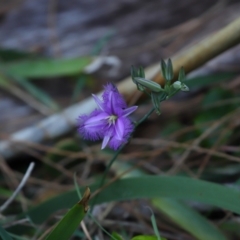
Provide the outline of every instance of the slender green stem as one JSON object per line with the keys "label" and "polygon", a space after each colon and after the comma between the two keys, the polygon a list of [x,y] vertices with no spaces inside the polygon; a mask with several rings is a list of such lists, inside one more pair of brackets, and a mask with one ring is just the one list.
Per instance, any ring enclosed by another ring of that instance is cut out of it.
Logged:
{"label": "slender green stem", "polygon": [[135,125],[135,130],[136,128],[137,127],[143,122],[154,112],[155,108],[153,107],[150,111],[141,118]]}
{"label": "slender green stem", "polygon": [[181,90],[178,90],[180,89],[176,90],[168,96],[168,98],[172,97],[174,95]]}
{"label": "slender green stem", "polygon": [[108,173],[112,165],[118,156],[120,152],[121,152],[125,145],[122,145],[115,153],[113,157],[109,163],[108,164],[104,172],[104,174],[99,185],[99,187],[102,187],[104,183]]}
{"label": "slender green stem", "polygon": [[[103,186],[108,173],[109,173],[109,171],[112,165],[121,151],[125,145],[122,145],[115,153],[113,157],[109,163],[108,164],[104,172],[103,177],[102,177],[98,188],[100,189]],[[98,194],[94,199],[92,203],[92,206],[94,206],[96,201],[98,197]]]}

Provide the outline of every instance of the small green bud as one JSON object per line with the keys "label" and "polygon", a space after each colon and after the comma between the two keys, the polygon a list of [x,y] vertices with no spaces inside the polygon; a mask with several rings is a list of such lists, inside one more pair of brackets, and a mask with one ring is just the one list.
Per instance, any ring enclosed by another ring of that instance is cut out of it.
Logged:
{"label": "small green bud", "polygon": [[142,85],[137,83],[136,82],[137,88],[138,90],[142,92],[144,92],[146,89],[147,88]]}
{"label": "small green bud", "polygon": [[160,62],[162,75],[166,80],[166,78],[167,66],[164,60],[162,58],[161,60],[161,64]]}
{"label": "small green bud", "polygon": [[180,90],[182,86],[182,83],[179,81],[177,81],[173,83],[173,87],[177,90]]}
{"label": "small green bud", "polygon": [[172,63],[170,58],[169,60],[168,58],[167,67],[166,80],[169,81],[171,81],[173,78],[174,76]]}
{"label": "small green bud", "polygon": [[135,83],[135,82],[134,78],[137,77],[138,77],[138,73],[137,69],[133,66],[131,66],[131,76],[134,83]]}
{"label": "small green bud", "polygon": [[185,79],[185,72],[183,67],[182,66],[179,72],[178,80],[181,82],[183,82]]}
{"label": "small green bud", "polygon": [[174,75],[172,63],[170,58],[169,60],[168,58],[167,65],[164,60],[161,60],[161,69],[163,77],[168,81],[171,81],[173,79]]}
{"label": "small green bud", "polygon": [[142,86],[147,88],[154,92],[159,92],[164,91],[161,86],[157,83],[153,81],[145,79],[146,78],[135,77],[134,80],[136,84],[142,85]]}
{"label": "small green bud", "polygon": [[173,83],[173,87],[177,90],[185,91],[189,91],[189,89],[187,85],[179,81],[177,81]]}
{"label": "small green bud", "polygon": [[142,78],[145,78],[145,74],[144,69],[142,66],[140,66],[139,71],[139,75],[138,76]]}
{"label": "small green bud", "polygon": [[143,85],[141,85],[134,79],[139,77],[141,78],[145,78],[144,68],[143,67],[137,68],[136,68],[132,66],[131,69],[131,76],[133,81],[137,86],[137,88],[138,90],[143,92],[144,90],[145,92],[146,87]]}
{"label": "small green bud", "polygon": [[181,91],[189,91],[189,88],[186,84],[182,83]]}

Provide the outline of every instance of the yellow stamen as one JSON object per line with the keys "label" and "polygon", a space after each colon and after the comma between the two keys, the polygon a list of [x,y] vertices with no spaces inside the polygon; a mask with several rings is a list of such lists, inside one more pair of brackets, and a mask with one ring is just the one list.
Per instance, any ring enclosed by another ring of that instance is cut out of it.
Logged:
{"label": "yellow stamen", "polygon": [[117,121],[117,116],[113,115],[111,115],[111,117],[110,115],[108,119],[109,123],[110,124],[115,124],[116,119]]}

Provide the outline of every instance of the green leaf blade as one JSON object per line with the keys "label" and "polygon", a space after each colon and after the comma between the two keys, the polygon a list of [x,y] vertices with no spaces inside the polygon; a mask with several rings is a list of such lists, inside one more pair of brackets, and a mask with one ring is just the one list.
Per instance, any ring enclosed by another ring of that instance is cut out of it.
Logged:
{"label": "green leaf blade", "polygon": [[[136,236],[131,239],[132,240],[158,240],[156,236],[144,235],[138,235],[140,236]],[[162,240],[167,240],[164,238],[162,238]]]}
{"label": "green leaf blade", "polygon": [[160,198],[152,200],[152,204],[169,218],[195,237],[196,239],[201,240],[226,240],[225,236],[212,224],[202,216],[198,213],[186,205],[182,203],[172,199],[166,198]]}
{"label": "green leaf blade", "polygon": [[[240,214],[240,207],[239,203],[240,195],[240,191],[236,189],[205,181],[183,177],[153,176],[144,176],[142,177],[137,177],[122,179],[105,188],[97,197],[96,204],[104,203],[112,201],[126,200],[143,198],[148,199],[162,197],[166,197],[175,199],[192,200],[216,206]],[[77,201],[77,195],[75,190],[74,190],[51,199],[43,203],[26,213],[35,223],[41,223],[57,210],[68,207],[72,204]],[[96,190],[98,185],[99,184],[91,186],[92,191]]]}
{"label": "green leaf blade", "polygon": [[55,239],[67,240],[71,237],[74,232],[78,227],[80,223],[83,219],[84,218],[87,211],[87,206],[90,195],[90,191],[88,187],[81,201],[73,206],[61,220],[53,230],[47,237],[46,240],[57,240]]}
{"label": "green leaf blade", "polygon": [[7,231],[5,231],[5,230],[0,224],[0,239],[5,240],[13,240],[10,235],[9,235]]}
{"label": "green leaf blade", "polygon": [[84,218],[85,214],[83,206],[76,204],[68,212],[58,224],[55,228],[48,236],[46,239],[47,240],[54,240],[59,239],[66,240],[70,238],[79,225],[79,224],[82,220]]}
{"label": "green leaf blade", "polygon": [[68,59],[44,59],[27,60],[6,64],[1,64],[5,71],[10,73],[15,76],[26,78],[34,78],[55,77],[73,75],[79,74],[91,61],[91,59],[87,57],[80,57],[82,58]]}

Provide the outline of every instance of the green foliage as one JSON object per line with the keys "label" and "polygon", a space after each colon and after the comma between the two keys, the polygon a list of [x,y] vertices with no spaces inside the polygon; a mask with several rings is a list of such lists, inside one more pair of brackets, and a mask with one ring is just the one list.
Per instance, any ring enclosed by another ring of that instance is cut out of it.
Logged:
{"label": "green foliage", "polygon": [[[225,107],[220,104],[216,104],[219,103],[219,102],[233,98],[235,96],[229,91],[224,89],[218,88],[214,88],[207,93],[202,102],[202,107],[203,111],[200,111],[197,116],[196,116],[194,121],[197,128],[196,134],[199,135],[206,131],[208,127],[206,124],[206,126],[202,125],[211,121],[216,121],[220,119],[233,111],[237,108],[237,104],[235,103],[230,104],[226,107]],[[203,141],[202,145],[206,147],[210,147],[214,144],[216,143],[216,136],[213,135],[207,139]],[[225,129],[225,137],[221,139],[222,143],[228,140],[230,135],[233,133],[230,130],[226,131],[226,126],[225,124],[219,127],[219,131],[221,131],[221,129]]]}
{"label": "green foliage", "polygon": [[112,240],[123,240],[122,235],[121,237],[118,233],[114,232],[112,234]]}
{"label": "green foliage", "polygon": [[[125,200],[144,198],[151,199],[152,205],[183,229],[199,240],[226,240],[225,236],[203,216],[187,205],[178,200],[192,200],[218,207],[240,214],[239,200],[240,192],[235,189],[204,181],[188,178],[178,177],[144,176],[136,172],[137,177],[120,180],[105,188],[95,200],[96,204]],[[9,50],[0,50],[0,56],[1,66],[0,85],[8,90],[13,86],[19,86],[38,100],[53,110],[59,110],[60,108],[51,96],[34,85],[28,80],[66,76],[73,76],[77,80],[73,97],[74,102],[87,82],[85,75],[80,75],[85,67],[91,62],[91,58],[85,57],[73,59],[53,59],[39,58],[31,54]],[[42,224],[48,219],[50,215],[58,210],[72,207],[46,239],[67,239],[75,233],[77,234],[76,230],[86,213],[84,205],[76,204],[78,197],[75,190],[55,197],[37,205],[25,214],[35,223]],[[202,102],[197,115],[194,119],[195,126],[199,126],[196,130],[184,135],[183,141],[195,138],[204,132],[207,128],[198,125],[212,121],[216,121],[237,108],[238,103],[229,103],[226,108],[216,104],[223,100],[234,99],[234,94],[230,91],[219,88],[215,88],[208,91]],[[177,90],[188,89],[182,83],[185,78],[184,70],[180,71],[178,80],[171,89],[169,83],[173,78],[173,66],[169,59],[168,62],[161,61],[163,75],[167,81],[166,88],[170,96]],[[209,76],[187,79],[187,85],[191,88],[206,87],[229,79],[235,74],[229,73],[223,73]],[[144,70],[141,66],[139,69],[132,68],[132,77],[140,91],[149,90],[159,92],[165,90],[158,84],[145,78]],[[216,179],[230,176],[239,174],[238,166],[224,166],[220,169],[216,167],[206,170],[203,175],[206,179]],[[80,149],[77,143],[72,138],[58,142],[55,146],[57,149],[75,152]],[[220,224],[220,228],[231,234],[239,236],[238,223],[229,221],[224,224]],[[151,218],[156,236],[141,235],[133,237],[132,240],[159,240],[156,220],[153,214]],[[162,131],[161,136],[166,136],[184,126],[176,121],[168,124],[166,128]],[[0,226],[0,235],[3,240],[17,239],[17,236],[11,235]],[[52,161],[57,162],[64,157],[51,151],[46,157]],[[151,94],[155,109],[159,111],[159,103],[165,96],[156,97],[156,95]],[[215,142],[215,136],[210,137],[204,142],[204,146],[211,147]],[[119,234],[114,232],[111,237],[115,240],[124,240]],[[95,52],[99,52],[105,42],[105,39],[96,46]],[[233,132],[229,131],[221,141],[226,142]],[[7,197],[11,193],[0,189],[3,195]],[[96,190],[99,184],[91,186],[91,190]],[[114,167],[119,168],[116,161]],[[77,236],[82,236],[80,230]],[[78,184],[75,179],[75,187]]]}
{"label": "green foliage", "polygon": [[88,188],[85,192],[83,197],[81,201],[74,205],[67,213],[56,226],[47,237],[46,240],[55,240],[59,239],[64,240],[68,240],[73,234],[85,216],[88,209],[88,202],[90,195],[90,191]]}
{"label": "green foliage", "polygon": [[164,80],[170,81],[172,80],[174,75],[172,63],[170,58],[169,60],[168,58],[167,63],[164,63],[166,62],[162,59],[160,64],[161,66],[161,72],[163,76],[166,79]]}
{"label": "green foliage", "polygon": [[157,240],[161,240],[161,239],[158,229],[155,216],[151,209],[150,208],[151,212],[151,221],[154,232],[157,238]]}
{"label": "green foliage", "polygon": [[21,86],[29,93],[41,102],[46,106],[47,106],[55,111],[60,110],[60,107],[47,92],[44,91],[37,87],[29,81],[23,78],[16,77],[12,77],[11,79],[16,82]]}
{"label": "green foliage", "polygon": [[78,78],[77,76],[76,82],[72,96],[72,102],[75,102],[78,98],[80,94],[83,89],[83,87],[88,83],[86,82],[90,82],[88,78],[87,80],[87,76],[83,74],[81,74]]}
{"label": "green foliage", "polygon": [[49,59],[41,58],[43,59],[25,60],[3,64],[1,64],[1,67],[5,69],[5,71],[10,73],[15,76],[26,78],[37,78],[66,76],[79,74],[91,61],[91,59],[87,57],[80,57],[82,58],[68,59]]}
{"label": "green foliage", "polygon": [[194,210],[182,203],[172,199],[168,198],[157,198],[152,201],[153,205],[168,217],[175,223],[182,227],[184,229],[188,232],[192,234],[196,239],[201,240],[226,240],[226,238],[216,227],[206,220],[206,218],[202,216]]}
{"label": "green foliage", "polygon": [[12,240],[11,236],[8,234],[9,233],[5,231],[4,228],[2,228],[1,224],[0,227],[0,236],[2,240]]}
{"label": "green foliage", "polygon": [[[145,235],[138,235],[140,236],[136,236],[131,239],[132,240],[157,240],[159,239],[155,236]],[[161,240],[167,240],[165,238],[161,238]]]}
{"label": "green foliage", "polygon": [[[240,208],[238,199],[240,198],[240,192],[236,189],[200,180],[192,179],[185,177],[150,176],[141,176],[143,177],[138,177],[123,179],[116,182],[107,187],[100,193],[96,199],[96,204],[105,203],[113,201],[117,201],[144,198],[148,199],[162,197],[167,197],[175,199],[192,200],[201,202],[225,209],[240,214]],[[75,190],[74,190],[48,200],[35,207],[26,213],[32,220],[34,223],[39,224],[44,222],[51,214],[60,209],[68,208],[77,201],[77,195]],[[96,190],[96,185],[91,187],[92,191]]]}

